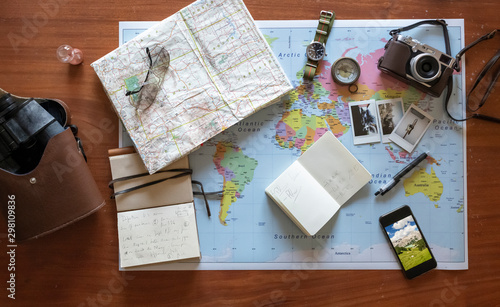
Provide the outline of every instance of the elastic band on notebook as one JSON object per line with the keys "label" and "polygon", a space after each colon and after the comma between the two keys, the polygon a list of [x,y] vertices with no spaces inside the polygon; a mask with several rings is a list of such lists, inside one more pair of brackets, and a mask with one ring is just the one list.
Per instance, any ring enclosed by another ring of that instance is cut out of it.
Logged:
{"label": "elastic band on notebook", "polygon": [[[158,173],[173,172],[182,172],[178,174],[170,177],[157,180],[153,181],[130,188],[121,191],[115,192],[109,197],[113,200],[116,196],[128,193],[134,191],[166,181],[172,179],[178,178],[192,174],[192,169],[180,168],[182,169],[172,169],[163,171],[159,171]],[[209,218],[211,214],[207,198],[207,196],[213,195],[217,195],[218,197],[222,197],[223,190],[219,191],[205,193],[202,183],[196,180],[192,180],[192,184],[195,184],[199,186],[202,192],[193,191],[193,195],[203,195],[207,211]],[[150,173],[143,173],[134,175],[122,177],[111,180],[108,185],[110,189],[114,189],[114,183],[142,177],[150,176]]]}

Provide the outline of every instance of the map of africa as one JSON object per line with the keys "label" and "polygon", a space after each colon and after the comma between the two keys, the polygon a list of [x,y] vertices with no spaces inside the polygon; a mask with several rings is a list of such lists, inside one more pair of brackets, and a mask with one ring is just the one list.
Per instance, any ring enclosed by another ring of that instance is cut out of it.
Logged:
{"label": "map of africa", "polygon": [[[379,216],[405,204],[411,207],[438,262],[438,267],[444,269],[467,269],[467,234],[465,156],[465,124],[452,122],[443,112],[442,99],[430,97],[416,89],[380,73],[376,66],[392,29],[411,24],[409,20],[371,20],[368,28],[366,21],[347,21],[337,20],[327,43],[327,56],[319,68],[319,73],[312,82],[304,82],[302,77],[305,63],[305,48],[314,35],[317,21],[306,21],[292,25],[288,22],[257,22],[260,28],[295,89],[278,103],[262,110],[204,143],[202,147],[189,156],[195,179],[203,182],[206,191],[224,190],[222,199],[210,199],[212,213],[218,209],[218,214],[207,217],[201,199],[195,199],[202,257],[200,264],[174,264],[186,268],[213,269],[299,269],[398,268],[396,260],[383,236],[378,220]],[[372,174],[373,180],[344,205],[336,215],[313,237],[306,237],[273,201],[265,195],[264,189],[323,134],[329,129]],[[393,143],[386,144],[354,145],[348,106],[348,102],[372,99],[379,100],[402,97],[406,109],[412,103],[434,116],[435,120],[413,153],[409,154]],[[359,89],[354,95],[344,86],[339,86],[332,81],[330,70],[333,62],[343,55],[355,58],[361,66],[361,75],[357,84]],[[431,155],[386,195],[375,197],[373,193],[409,162],[427,150]],[[413,37],[440,50],[445,50],[441,28],[421,27],[407,33]],[[463,40],[463,20],[452,20],[449,24],[452,52],[456,53],[461,49]],[[455,75],[455,87],[451,103],[453,112],[463,112],[463,72]]]}

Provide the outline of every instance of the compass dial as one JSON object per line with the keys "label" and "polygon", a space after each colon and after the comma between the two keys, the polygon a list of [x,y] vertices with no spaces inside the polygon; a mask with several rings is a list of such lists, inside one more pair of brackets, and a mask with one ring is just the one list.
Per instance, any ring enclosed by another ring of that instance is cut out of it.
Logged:
{"label": "compass dial", "polygon": [[355,83],[358,79],[360,75],[361,70],[359,65],[355,59],[347,57],[342,57],[335,62],[332,66],[331,73],[334,81],[339,84],[344,85],[349,85]]}

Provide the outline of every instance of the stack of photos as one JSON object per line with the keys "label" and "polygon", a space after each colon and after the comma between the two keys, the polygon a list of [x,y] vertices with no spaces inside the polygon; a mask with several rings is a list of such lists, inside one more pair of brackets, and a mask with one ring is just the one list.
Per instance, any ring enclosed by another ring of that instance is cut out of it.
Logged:
{"label": "stack of photos", "polygon": [[404,113],[403,101],[400,97],[395,99],[381,100],[379,101],[371,100],[349,103],[349,107],[353,134],[353,141],[354,145],[366,144],[379,142],[388,143],[393,142],[407,151],[411,153],[414,149],[432,122],[433,118],[428,114],[414,105],[410,106],[406,113]]}

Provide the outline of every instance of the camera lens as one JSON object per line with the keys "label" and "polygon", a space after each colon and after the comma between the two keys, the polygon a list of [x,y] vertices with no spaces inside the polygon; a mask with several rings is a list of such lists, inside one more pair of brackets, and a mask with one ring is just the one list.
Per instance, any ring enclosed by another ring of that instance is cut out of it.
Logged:
{"label": "camera lens", "polygon": [[412,74],[415,79],[421,82],[430,82],[434,80],[440,76],[440,72],[441,68],[440,62],[435,57],[430,54],[426,53],[422,53],[413,58],[410,63],[411,69]]}

